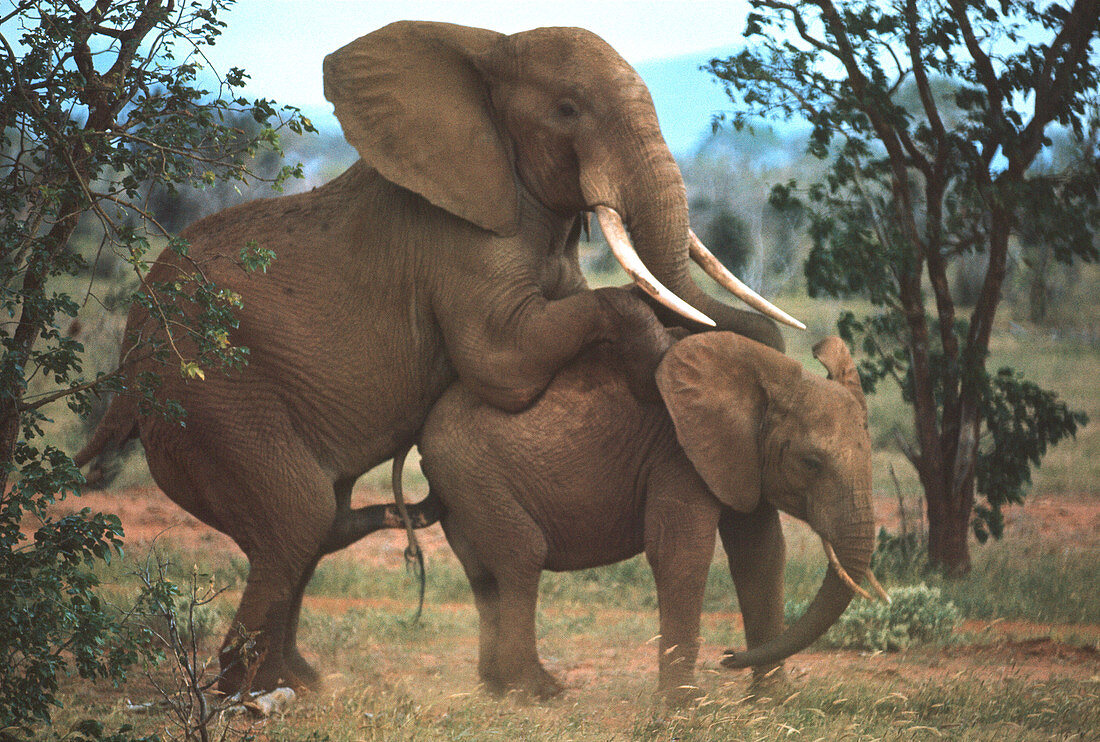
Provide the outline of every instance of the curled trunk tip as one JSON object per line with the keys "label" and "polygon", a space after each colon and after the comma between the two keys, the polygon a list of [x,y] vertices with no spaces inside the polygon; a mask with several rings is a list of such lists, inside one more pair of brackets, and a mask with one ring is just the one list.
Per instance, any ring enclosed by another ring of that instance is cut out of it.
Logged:
{"label": "curled trunk tip", "polygon": [[842,550],[848,563],[847,568],[842,565],[831,544],[822,537],[822,542],[830,563],[820,588],[803,615],[778,636],[758,646],[742,651],[727,651],[720,662],[724,667],[743,668],[775,664],[804,649],[817,639],[834,624],[847,607],[855,593],[871,597],[848,575],[849,570],[861,576],[869,573],[870,547],[874,536],[869,533],[852,541],[844,541],[850,547]]}

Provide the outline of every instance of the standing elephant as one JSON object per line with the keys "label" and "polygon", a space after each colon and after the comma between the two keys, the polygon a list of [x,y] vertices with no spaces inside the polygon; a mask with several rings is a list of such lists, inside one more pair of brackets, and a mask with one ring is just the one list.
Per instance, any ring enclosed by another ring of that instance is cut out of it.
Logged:
{"label": "standing elephant", "polygon": [[[840,338],[829,338],[814,349],[830,374],[827,380],[772,349],[730,333],[714,332],[692,336],[673,345],[656,371],[663,404],[639,402],[630,394],[615,356],[608,349],[592,349],[562,371],[533,406],[513,416],[487,405],[461,383],[451,387],[428,415],[419,445],[432,496],[442,501],[444,532],[469,577],[480,618],[479,676],[495,692],[513,689],[542,698],[562,688],[543,668],[536,653],[535,609],[540,572],[589,568],[622,560],[644,551],[655,576],[660,617],[659,691],[675,695],[692,690],[704,588],[718,530],[728,555],[744,618],[748,652],[728,654],[723,664],[766,670],[819,637],[847,607],[857,580],[867,575],[874,538],[871,499],[871,452],[865,403],[850,355]],[[808,612],[784,632],[782,626],[783,554],[760,546],[771,542],[776,508],[808,522],[822,538],[832,566]]]}
{"label": "standing elephant", "polygon": [[[256,634],[261,658],[253,686],[313,685],[319,677],[298,652],[296,636],[302,593],[319,559],[370,531],[370,519],[349,504],[354,480],[412,440],[433,403],[457,376],[478,399],[505,410],[521,410],[539,395],[558,369],[590,345],[611,340],[646,357],[644,345],[657,321],[646,305],[616,289],[588,291],[578,263],[577,243],[588,212],[596,211],[637,283],[693,317],[782,348],[777,327],[762,315],[729,307],[705,295],[688,277],[688,257],[707,264],[707,254],[690,233],[683,181],[661,136],[648,92],[635,71],[598,37],[578,29],[542,29],[511,35],[446,24],[401,21],[367,35],[325,58],[325,92],[360,160],[335,180],[308,193],[251,202],[207,217],[185,230],[190,258],[166,250],[149,273],[149,283],[168,281],[199,263],[208,279],[243,299],[232,341],[251,350],[248,367],[233,374],[207,374],[205,382],[166,373],[159,395],[183,404],[185,427],[142,412],[135,396],[118,395],[77,461],[82,466],[108,447],[140,434],[154,480],[175,503],[235,540],[251,562],[247,585],[221,657],[223,690],[236,690],[245,679],[234,636]],[[265,274],[243,274],[234,259],[251,240],[278,257]],[[160,331],[145,309],[135,305],[128,320],[128,341]],[[152,361],[133,361],[126,370],[131,377],[165,368]],[[747,295],[757,308],[785,317],[758,298]],[[176,339],[182,354],[194,356],[185,337]]]}

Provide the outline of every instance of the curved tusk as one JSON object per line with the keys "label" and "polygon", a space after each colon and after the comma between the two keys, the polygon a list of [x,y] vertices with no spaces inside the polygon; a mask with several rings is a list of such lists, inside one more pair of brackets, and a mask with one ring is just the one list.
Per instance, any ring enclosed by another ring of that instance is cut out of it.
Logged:
{"label": "curved tusk", "polygon": [[873,573],[869,568],[867,571],[867,576],[870,585],[874,591],[882,600],[888,604],[892,604],[892,600],[882,585],[878,582]]}
{"label": "curved tusk", "polygon": [[705,246],[693,231],[689,229],[690,241],[689,253],[693,260],[710,276],[721,285],[754,309],[778,321],[801,330],[807,329],[806,325],[772,304],[750,288],[727,269]]}
{"label": "curved tusk", "polygon": [[868,600],[873,600],[872,596],[857,584],[848,574],[839,561],[830,543],[823,538],[821,540],[830,564],[838,576],[847,587],[855,593]]}
{"label": "curved tusk", "polygon": [[643,263],[633,247],[621,218],[614,210],[604,206],[596,206],[595,211],[602,230],[616,259],[631,278],[641,289],[663,305],[691,320],[712,327],[717,326],[713,320],[677,296],[657,280]]}

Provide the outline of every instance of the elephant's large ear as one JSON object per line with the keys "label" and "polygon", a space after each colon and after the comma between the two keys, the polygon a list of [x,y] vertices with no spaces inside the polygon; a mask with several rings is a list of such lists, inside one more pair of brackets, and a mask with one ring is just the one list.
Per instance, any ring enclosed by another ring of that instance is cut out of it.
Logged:
{"label": "elephant's large ear", "polygon": [[839,383],[849,391],[857,400],[863,408],[865,426],[867,422],[867,405],[858,372],[849,350],[841,338],[834,336],[830,336],[815,344],[812,350],[814,357],[818,359],[827,370],[828,378]]}
{"label": "elephant's large ear", "polygon": [[512,235],[518,230],[518,200],[508,151],[497,130],[491,112],[488,88],[477,64],[503,35],[492,31],[441,23],[403,21],[390,24],[345,46],[324,58],[324,95],[332,102],[346,137],[367,164],[379,171],[385,178],[426,198],[430,202],[483,228],[501,235]]}
{"label": "elephant's large ear", "polygon": [[685,338],[671,348],[656,371],[657,384],[675,426],[677,438],[688,457],[711,491],[720,501],[738,511],[752,512],[761,498],[760,436],[766,398],[756,370],[746,366],[745,355],[762,346],[728,332],[708,332]]}

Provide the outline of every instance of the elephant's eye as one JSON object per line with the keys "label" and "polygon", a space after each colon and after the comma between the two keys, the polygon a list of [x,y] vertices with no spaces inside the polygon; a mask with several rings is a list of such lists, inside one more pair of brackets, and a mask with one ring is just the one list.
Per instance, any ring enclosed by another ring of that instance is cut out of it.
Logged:
{"label": "elephant's eye", "polygon": [[812,473],[816,473],[822,470],[824,466],[823,460],[819,456],[813,455],[804,455],[800,457],[800,461],[803,467],[808,471]]}
{"label": "elephant's eye", "polygon": [[563,118],[572,118],[579,115],[579,110],[575,102],[569,99],[563,99],[557,103],[557,114]]}

